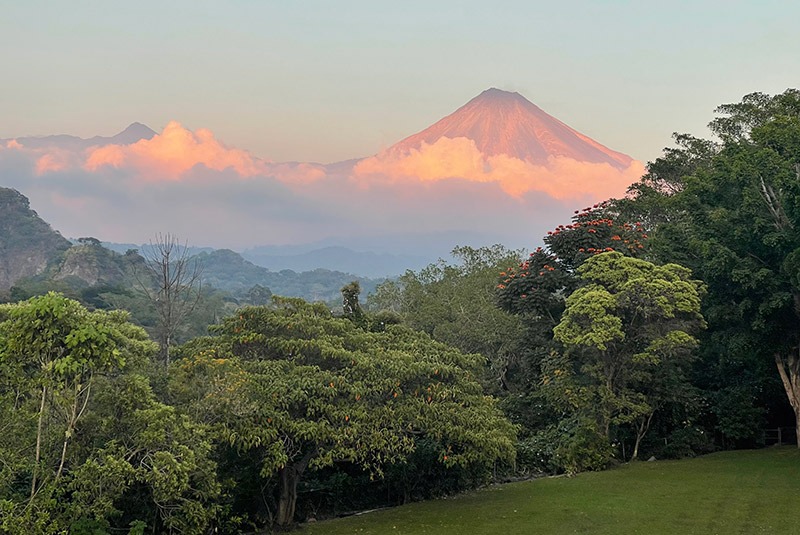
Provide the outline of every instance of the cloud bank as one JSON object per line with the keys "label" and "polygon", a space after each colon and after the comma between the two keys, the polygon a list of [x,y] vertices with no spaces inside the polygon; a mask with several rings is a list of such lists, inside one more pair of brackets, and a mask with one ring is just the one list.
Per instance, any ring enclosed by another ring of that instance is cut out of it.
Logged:
{"label": "cloud bank", "polygon": [[162,132],[151,139],[144,139],[129,145],[108,145],[87,150],[84,168],[89,171],[97,171],[107,166],[115,168],[126,168],[136,171],[142,176],[156,180],[163,179],[179,180],[190,170],[198,165],[217,171],[232,169],[240,176],[248,177],[266,173],[266,166],[264,162],[253,157],[246,151],[228,148],[215,139],[211,131],[206,129],[200,129],[194,132],[186,129],[177,122],[173,121],[168,123]]}
{"label": "cloud bank", "polygon": [[482,183],[496,183],[510,196],[519,198],[530,192],[538,192],[560,201],[592,199],[599,200],[624,195],[626,188],[643,174],[644,166],[635,160],[629,167],[622,171],[608,164],[581,162],[565,157],[550,157],[546,165],[538,165],[507,155],[485,156],[476,146],[474,141],[463,137],[453,138],[442,137],[432,144],[422,142],[420,149],[412,149],[400,155],[388,151],[360,161],[354,168],[354,175],[369,181],[388,179],[396,184],[416,180],[431,182],[459,178]]}
{"label": "cloud bank", "polygon": [[12,187],[27,195],[41,216],[68,237],[93,236],[107,241],[144,243],[158,232],[173,232],[194,244],[243,249],[254,245],[314,242],[325,238],[457,232],[484,235],[486,243],[500,242],[512,247],[535,246],[548,229],[568,220],[573,210],[609,197],[623,195],[627,186],[642,176],[643,166],[637,161],[622,172],[607,164],[592,164],[554,157],[543,166],[504,155],[485,157],[468,138],[445,138],[399,155],[385,152],[349,165],[323,165],[300,163],[276,163],[223,144],[207,129],[192,131],[172,121],[157,136],[126,145],[112,144],[76,151],[57,146],[30,148],[12,140],[0,146],[0,186]]}

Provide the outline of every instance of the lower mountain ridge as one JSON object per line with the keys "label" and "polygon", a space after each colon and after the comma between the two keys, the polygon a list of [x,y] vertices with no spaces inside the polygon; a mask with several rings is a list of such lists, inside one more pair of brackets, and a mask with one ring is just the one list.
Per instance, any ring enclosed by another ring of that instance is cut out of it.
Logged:
{"label": "lower mountain ridge", "polygon": [[[0,188],[0,300],[22,299],[51,290],[61,291],[99,308],[119,306],[133,298],[143,264],[149,256],[148,244],[141,246],[142,256],[137,246],[121,245],[106,247],[97,239],[91,237],[81,238],[73,244],[54,230],[31,209],[28,198],[13,189]],[[298,272],[287,269],[274,271],[245,260],[239,253],[226,249],[192,248],[189,260],[201,266],[203,285],[207,292],[225,292],[224,301],[245,304],[264,304],[264,294],[303,298],[308,301],[322,301],[333,305],[341,300],[340,288],[357,279],[366,293],[373,291],[382,279],[361,277],[345,272],[318,268]]]}

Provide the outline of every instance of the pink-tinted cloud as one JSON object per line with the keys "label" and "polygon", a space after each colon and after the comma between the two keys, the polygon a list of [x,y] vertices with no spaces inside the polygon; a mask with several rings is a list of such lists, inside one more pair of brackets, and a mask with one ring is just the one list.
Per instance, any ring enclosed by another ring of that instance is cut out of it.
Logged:
{"label": "pink-tinted cloud", "polygon": [[401,181],[412,177],[422,181],[435,181],[443,179],[458,177],[480,182],[486,182],[485,175],[486,160],[471,140],[463,137],[452,139],[444,137],[432,144],[423,143],[420,150],[412,149],[408,154],[397,156],[386,152],[360,161],[354,168],[355,175],[362,177],[373,177],[381,175],[395,181]]}
{"label": "pink-tinted cloud", "polygon": [[444,180],[461,179],[476,182],[498,184],[507,194],[518,198],[530,192],[540,192],[559,200],[598,200],[624,195],[626,188],[641,176],[645,166],[635,161],[626,169],[621,171],[608,164],[581,162],[565,157],[550,157],[546,166],[537,165],[506,155],[487,156],[481,153],[471,139],[442,137],[432,144],[423,143],[419,149],[412,149],[401,155],[385,152],[359,162],[354,169],[354,176],[364,181],[387,180],[398,184],[411,181],[431,182]]}
{"label": "pink-tinted cloud", "polygon": [[[225,146],[207,130],[191,131],[174,122],[153,138],[126,145],[114,144],[85,150],[55,145],[32,148],[7,142],[0,152],[0,186],[12,186],[28,196],[38,213],[66,236],[94,236],[109,241],[143,243],[158,232],[173,232],[198,245],[241,248],[257,245],[314,242],[325,238],[443,233],[452,235],[479,234],[486,238],[479,244],[502,243],[512,247],[535,246],[549,228],[568,221],[573,209],[620,194],[642,173],[638,163],[621,172],[605,164],[586,164],[567,158],[552,158],[545,167],[503,155],[484,156],[468,138],[445,138],[400,155],[381,154],[360,161],[326,166],[304,163],[276,163],[254,157],[245,151]],[[445,254],[454,244],[473,244],[461,241],[448,243],[438,254]]]}
{"label": "pink-tinted cloud", "polygon": [[84,166],[87,171],[97,171],[104,167],[135,169],[144,177],[156,180],[178,180],[197,165],[202,165],[209,169],[220,171],[231,168],[240,176],[248,177],[266,173],[268,165],[264,161],[254,157],[246,151],[227,147],[218,141],[210,130],[200,129],[193,132],[185,128],[176,121],[169,122],[162,132],[151,139],[143,139],[131,145],[108,145],[88,150]]}
{"label": "pink-tinted cloud", "polygon": [[55,172],[64,170],[74,164],[74,155],[65,151],[60,151],[56,150],[47,152],[41,156],[36,160],[35,169],[37,175],[40,175],[51,172]]}
{"label": "pink-tinted cloud", "polygon": [[174,121],[167,124],[163,131],[149,139],[142,139],[132,144],[110,144],[91,147],[85,150],[61,143],[56,139],[30,148],[13,139],[8,141],[0,149],[9,149],[32,161],[37,176],[80,169],[93,174],[118,171],[138,183],[144,184],[163,181],[177,181],[186,179],[196,167],[218,172],[231,171],[227,179],[269,177],[301,189],[311,183],[324,179],[327,175],[325,167],[319,164],[294,162],[276,163],[256,157],[244,150],[228,147],[218,140],[209,129],[200,129],[193,132]]}

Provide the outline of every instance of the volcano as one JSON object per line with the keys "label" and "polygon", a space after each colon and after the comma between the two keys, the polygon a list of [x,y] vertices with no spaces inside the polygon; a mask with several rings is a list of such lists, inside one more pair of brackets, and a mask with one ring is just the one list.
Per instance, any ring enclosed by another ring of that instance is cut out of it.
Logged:
{"label": "volcano", "polygon": [[400,157],[420,148],[425,144],[432,145],[442,138],[466,138],[472,140],[479,151],[485,156],[506,155],[537,165],[546,166],[552,157],[566,157],[578,162],[595,163],[606,163],[620,170],[628,167],[634,161],[631,157],[608,148],[579,132],[547,113],[518,93],[492,88],[484,91],[463,106],[426,129],[405,139],[386,149],[385,154],[394,157]]}

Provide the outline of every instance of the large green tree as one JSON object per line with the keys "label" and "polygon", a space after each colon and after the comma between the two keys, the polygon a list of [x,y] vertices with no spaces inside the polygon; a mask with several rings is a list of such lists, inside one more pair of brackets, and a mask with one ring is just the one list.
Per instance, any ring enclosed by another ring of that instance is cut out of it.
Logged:
{"label": "large green tree", "polygon": [[[539,419],[524,447],[537,468],[577,470],[602,467],[610,454],[609,439],[617,442],[624,457],[638,453],[639,445],[657,409],[670,405],[680,411],[692,397],[687,369],[677,373],[669,366],[647,369],[643,366],[632,369],[636,377],[651,376],[648,381],[634,382],[625,375],[621,382],[623,389],[601,387],[602,369],[577,356],[589,357],[589,351],[564,335],[564,321],[568,314],[569,307],[586,296],[588,280],[581,274],[587,264],[597,266],[600,258],[619,258],[613,262],[621,277],[626,275],[625,267],[650,253],[650,240],[647,230],[649,222],[629,208],[626,201],[610,200],[576,211],[571,223],[558,226],[544,237],[545,247],[536,249],[520,266],[501,271],[497,287],[498,302],[502,308],[522,319],[527,327],[526,338],[528,346],[538,348],[534,365],[538,369],[528,387],[551,420]],[[611,433],[612,425],[615,430],[631,427],[630,433]],[[560,323],[561,336],[553,337]],[[598,292],[590,292],[589,296],[596,297]],[[634,336],[627,334],[629,343]],[[614,313],[607,311],[607,319]],[[626,450],[627,441],[632,448]],[[657,411],[666,416],[667,411]],[[612,378],[612,386],[618,383]]]}
{"label": "large green tree", "polygon": [[465,353],[479,353],[488,359],[484,384],[494,392],[518,390],[520,370],[524,367],[522,356],[523,325],[520,318],[508,315],[498,308],[495,288],[498,271],[513,269],[519,265],[521,252],[508,250],[501,245],[488,247],[456,247],[452,252],[455,262],[441,260],[417,272],[408,271],[397,279],[382,284],[368,300],[369,308],[379,311],[390,311],[398,313],[406,325],[426,333],[436,340],[458,348]]}
{"label": "large green tree", "polygon": [[738,105],[728,105],[720,109],[726,115],[712,125],[726,142],[710,168],[694,176],[688,183],[685,199],[695,224],[691,241],[701,253],[704,276],[717,291],[719,307],[726,300],[735,323],[743,322],[757,339],[760,352],[769,352],[780,376],[790,404],[795,412],[797,433],[800,437],[800,299],[800,92],[793,90],[774,97],[750,96]]}
{"label": "large green tree", "polygon": [[490,398],[486,397],[475,377],[481,367],[481,357],[462,353],[401,325],[388,325],[378,332],[367,330],[348,318],[334,317],[326,306],[293,299],[276,299],[274,307],[248,307],[223,322],[211,339],[199,340],[184,350],[189,356],[178,362],[172,390],[189,413],[204,417],[243,458],[255,458],[263,478],[277,477],[278,496],[276,524],[284,526],[293,521],[297,497],[297,483],[306,471],[346,460],[379,477],[387,463],[402,461],[414,448],[416,438],[429,437],[437,443],[439,461],[450,466],[490,466],[496,461],[514,460],[514,430]]}
{"label": "large green tree", "polygon": [[586,260],[578,269],[578,276],[584,284],[566,299],[566,309],[560,322],[553,330],[554,338],[564,345],[567,367],[554,369],[544,380],[564,385],[564,394],[578,411],[592,414],[603,437],[608,441],[612,425],[633,424],[636,436],[632,457],[637,458],[640,443],[656,410],[680,394],[697,342],[695,335],[704,325],[700,310],[702,287],[700,282],[692,279],[689,269],[673,264],[658,266],[644,260],[624,256],[616,252],[606,252]]}
{"label": "large green tree", "polygon": [[213,501],[219,491],[203,428],[176,414],[173,409],[157,401],[143,372],[156,347],[141,328],[130,324],[126,312],[87,311],[82,305],[59,294],[51,293],[15,304],[0,305],[0,533],[63,533],[88,529],[124,528],[137,520],[159,532],[204,533],[216,512]]}
{"label": "large green tree", "polygon": [[[755,93],[745,96],[741,102],[723,105],[716,110],[719,115],[709,126],[722,142],[717,144],[695,140],[678,152],[666,154],[661,167],[651,169],[651,174],[669,178],[676,186],[658,196],[645,181],[634,188],[638,195],[633,204],[641,202],[664,209],[660,218],[652,223],[659,255],[689,266],[709,287],[704,313],[710,324],[709,343],[715,346],[721,362],[759,358],[773,363],[795,415],[798,432],[800,437],[800,273],[800,95],[795,88],[778,95]],[[730,392],[721,397],[731,400]],[[742,366],[727,366],[735,371]]]}
{"label": "large green tree", "polygon": [[[41,488],[50,480],[57,481],[62,477],[76,426],[85,412],[97,374],[121,366],[125,360],[120,348],[130,343],[122,330],[123,314],[90,313],[78,303],[53,293],[15,305],[3,305],[0,311],[0,356],[4,413],[9,415],[5,425],[24,425],[17,416],[30,411],[35,428],[28,430],[35,438],[27,464],[30,475],[30,501],[34,500]],[[14,439],[19,435],[3,433],[4,437]]]}

